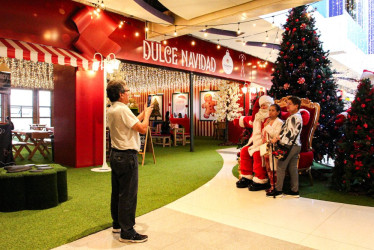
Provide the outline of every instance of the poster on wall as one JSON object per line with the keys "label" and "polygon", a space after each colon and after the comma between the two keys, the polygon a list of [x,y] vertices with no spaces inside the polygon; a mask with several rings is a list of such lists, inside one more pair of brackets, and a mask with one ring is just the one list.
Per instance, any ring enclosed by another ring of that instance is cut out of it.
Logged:
{"label": "poster on wall", "polygon": [[172,96],[172,112],[174,118],[180,117],[184,118],[186,114],[188,118],[189,116],[189,93],[173,93]]}
{"label": "poster on wall", "polygon": [[217,119],[216,114],[216,109],[218,94],[219,90],[210,90],[208,91],[200,91],[200,100],[199,104],[200,114],[200,120],[203,121],[213,121]]}
{"label": "poster on wall", "polygon": [[149,94],[148,99],[150,98],[151,102],[152,105],[153,103],[153,109],[152,113],[150,117],[150,120],[161,121],[163,120],[163,95],[150,95]]}

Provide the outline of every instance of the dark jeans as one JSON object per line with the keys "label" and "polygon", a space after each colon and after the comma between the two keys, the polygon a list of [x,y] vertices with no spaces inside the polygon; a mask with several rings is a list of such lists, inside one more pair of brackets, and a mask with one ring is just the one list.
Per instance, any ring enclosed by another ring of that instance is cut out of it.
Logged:
{"label": "dark jeans", "polygon": [[133,227],[135,224],[135,216],[137,203],[138,181],[138,164],[137,151],[131,150],[121,151],[121,152],[112,150],[110,160],[112,170],[111,174],[112,178],[111,211],[113,222],[113,228],[121,228],[121,237],[131,237],[136,233]]}

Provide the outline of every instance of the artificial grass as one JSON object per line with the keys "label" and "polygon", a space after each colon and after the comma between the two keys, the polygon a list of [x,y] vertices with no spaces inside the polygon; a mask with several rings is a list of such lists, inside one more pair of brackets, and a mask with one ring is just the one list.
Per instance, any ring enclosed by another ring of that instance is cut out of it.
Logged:
{"label": "artificial grass", "polygon": [[[53,208],[42,210],[27,210],[9,213],[0,213],[0,227],[2,238],[0,242],[0,249],[48,249],[62,245],[111,226],[111,218],[109,209],[111,188],[110,179],[110,173],[99,173],[90,171],[91,168],[68,168],[67,173],[69,199]],[[219,142],[208,138],[195,138],[195,152],[189,153],[189,145],[166,148],[155,146],[157,164],[153,164],[152,154],[147,153],[144,167],[139,165],[139,186],[137,216],[144,214],[163,206],[193,191],[214,177],[223,165],[223,160],[215,150],[224,146],[218,146]],[[44,159],[40,162],[35,157],[32,163],[49,163]],[[26,164],[20,161],[16,164]]]}
{"label": "artificial grass", "polygon": [[[328,201],[335,202],[357,205],[374,207],[374,199],[371,197],[363,195],[359,195],[354,193],[349,193],[341,192],[336,190],[331,187],[331,168],[327,167],[317,163],[314,163],[312,167],[312,172],[314,185],[311,186],[308,175],[300,175],[299,180],[299,186],[300,196],[306,198]],[[232,170],[233,175],[238,178],[238,164]],[[289,181],[287,175],[283,186],[285,187],[289,186]]]}

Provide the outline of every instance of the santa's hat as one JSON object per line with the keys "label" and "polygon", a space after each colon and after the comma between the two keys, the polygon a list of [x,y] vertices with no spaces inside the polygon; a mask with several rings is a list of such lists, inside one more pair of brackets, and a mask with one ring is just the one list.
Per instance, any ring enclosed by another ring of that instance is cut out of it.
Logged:
{"label": "santa's hat", "polygon": [[259,100],[259,104],[260,106],[266,103],[270,104],[268,105],[274,104],[274,101],[272,97],[265,95],[263,96],[261,96]]}
{"label": "santa's hat", "polygon": [[367,70],[363,70],[363,72],[360,79],[362,80],[363,79],[369,78],[373,84],[374,82],[374,72]]}

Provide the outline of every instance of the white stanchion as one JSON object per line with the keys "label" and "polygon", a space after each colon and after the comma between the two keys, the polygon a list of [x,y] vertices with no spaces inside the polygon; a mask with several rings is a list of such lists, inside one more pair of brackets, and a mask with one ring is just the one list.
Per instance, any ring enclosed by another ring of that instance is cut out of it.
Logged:
{"label": "white stanchion", "polygon": [[102,167],[95,168],[91,169],[91,171],[98,172],[110,172],[111,170],[106,161],[106,87],[107,85],[106,72],[104,67],[104,98],[103,102],[104,102],[103,108],[104,106],[103,115],[103,163]]}

